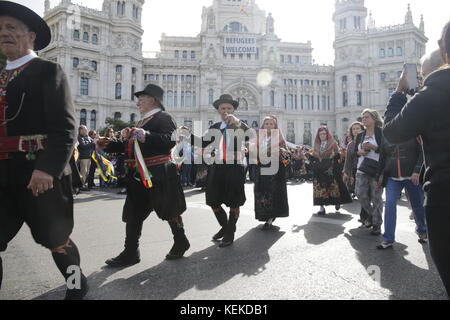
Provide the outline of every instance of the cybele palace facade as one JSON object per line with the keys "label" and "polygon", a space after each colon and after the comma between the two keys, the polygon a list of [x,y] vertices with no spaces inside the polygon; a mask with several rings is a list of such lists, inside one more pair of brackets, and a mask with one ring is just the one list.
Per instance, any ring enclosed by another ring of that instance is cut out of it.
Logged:
{"label": "cybele palace facade", "polygon": [[63,0],[53,9],[46,0],[44,18],[51,27],[53,36],[52,43],[41,55],[62,65],[68,75],[71,84],[79,122],[94,130],[104,127],[106,118],[110,117],[127,121],[139,119],[133,92],[153,82],[165,89],[165,106],[179,124],[192,125],[201,121],[202,130],[219,119],[211,103],[223,93],[230,93],[241,102],[237,115],[253,127],[259,127],[264,116],[270,114],[277,115],[287,138],[292,143],[310,145],[319,126],[326,124],[341,141],[349,124],[357,119],[364,107],[384,111],[390,94],[395,88],[404,63],[418,63],[425,52],[426,39],[423,18],[418,27],[414,24],[409,6],[403,24],[385,27],[377,27],[363,0],[336,0],[333,18],[335,25],[335,66],[326,66],[314,64],[312,42],[302,43],[282,42],[275,32],[275,17],[260,9],[255,0],[212,0],[212,6],[203,9],[200,34],[194,37],[163,36],[160,42],[161,50],[153,57],[147,57],[142,50],[143,31],[141,24],[143,0],[104,0],[102,11],[73,4],[68,0]]}

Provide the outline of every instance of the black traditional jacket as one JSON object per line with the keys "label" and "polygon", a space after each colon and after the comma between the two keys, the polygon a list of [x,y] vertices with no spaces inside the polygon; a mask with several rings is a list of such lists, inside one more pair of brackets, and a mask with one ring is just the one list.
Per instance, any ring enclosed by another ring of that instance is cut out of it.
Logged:
{"label": "black traditional jacket", "polygon": [[72,156],[76,138],[76,127],[75,112],[70,89],[65,73],[58,64],[35,57],[21,73],[8,84],[6,96],[7,102],[6,119],[14,119],[6,123],[7,137],[37,135],[47,135],[45,150],[36,153],[36,160],[30,161],[26,160],[26,153],[12,153],[9,160],[0,160],[0,183],[8,185],[13,184],[28,184],[31,178],[32,172],[36,169],[47,173],[58,179],[71,174],[69,160]]}

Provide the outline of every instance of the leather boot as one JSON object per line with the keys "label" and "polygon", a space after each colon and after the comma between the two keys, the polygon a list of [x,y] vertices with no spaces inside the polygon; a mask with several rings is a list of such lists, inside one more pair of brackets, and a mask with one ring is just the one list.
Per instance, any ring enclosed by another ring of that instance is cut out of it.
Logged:
{"label": "leather boot", "polygon": [[126,232],[125,247],[124,251],[120,253],[117,257],[109,259],[105,263],[109,266],[113,268],[118,268],[131,266],[140,263],[139,239],[142,233],[143,222],[134,222],[126,224]]}
{"label": "leather boot", "polygon": [[219,208],[222,209],[218,212],[214,212],[214,213],[219,224],[222,228],[221,229],[218,233],[213,236],[213,241],[217,241],[221,239],[225,236],[226,229],[228,222],[227,214],[226,213],[223,209],[224,208]]}
{"label": "leather boot", "polygon": [[185,234],[184,227],[180,216],[179,221],[175,222],[169,222],[169,225],[172,231],[174,238],[174,244],[171,250],[166,256],[166,260],[175,260],[183,258],[185,252],[190,248],[190,244]]}
{"label": "leather boot", "polygon": [[230,213],[230,215],[226,230],[225,235],[220,244],[219,247],[223,248],[232,245],[234,241],[234,237],[236,230],[236,224],[238,220],[238,216],[234,213]]}
{"label": "leather boot", "polygon": [[[64,248],[65,252],[63,253],[56,252],[52,252],[52,256],[56,265],[66,281],[67,290],[66,293],[65,300],[82,300],[88,292],[89,288],[86,277],[83,274],[80,268],[80,258],[79,254],[78,249],[73,241],[69,239],[68,246]],[[79,281],[73,277],[79,275],[80,277]],[[76,287],[71,288],[72,284]],[[74,283],[70,282],[75,279]]]}

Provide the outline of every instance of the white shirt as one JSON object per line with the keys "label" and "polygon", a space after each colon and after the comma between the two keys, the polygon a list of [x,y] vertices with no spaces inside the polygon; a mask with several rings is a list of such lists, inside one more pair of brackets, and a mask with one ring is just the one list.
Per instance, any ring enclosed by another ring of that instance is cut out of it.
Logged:
{"label": "white shirt", "polygon": [[[374,150],[371,150],[366,157],[359,157],[358,162],[358,168],[360,167],[365,158],[369,158],[377,161],[378,163],[380,159],[380,154],[375,152]],[[362,149],[362,144],[368,142],[377,147],[378,147],[375,136],[371,137],[368,137],[366,136],[363,142],[363,143],[358,146],[358,151],[361,151]],[[357,171],[360,173],[361,173],[359,170]]]}
{"label": "white shirt", "polygon": [[16,60],[12,61],[7,61],[6,68],[5,66],[5,70],[14,70],[24,65],[37,57],[37,55],[33,50],[31,53]]}
{"label": "white shirt", "polygon": [[220,128],[220,130],[221,130],[225,129],[228,125],[226,122],[222,121]]}
{"label": "white shirt", "polygon": [[143,116],[142,115],[142,120],[146,119],[156,114],[161,111],[163,110],[159,108],[158,108],[156,109],[155,109],[147,113]]}

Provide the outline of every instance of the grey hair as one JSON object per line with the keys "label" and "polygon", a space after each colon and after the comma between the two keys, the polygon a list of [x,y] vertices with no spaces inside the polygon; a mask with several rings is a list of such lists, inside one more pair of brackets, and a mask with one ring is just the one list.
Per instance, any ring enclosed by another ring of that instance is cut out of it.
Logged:
{"label": "grey hair", "polygon": [[437,49],[423,57],[421,60],[422,65],[423,65],[427,63],[430,65],[428,65],[431,73],[439,69],[444,63],[440,49]]}

